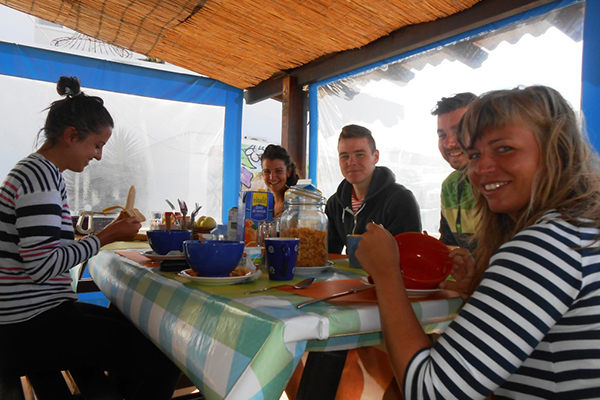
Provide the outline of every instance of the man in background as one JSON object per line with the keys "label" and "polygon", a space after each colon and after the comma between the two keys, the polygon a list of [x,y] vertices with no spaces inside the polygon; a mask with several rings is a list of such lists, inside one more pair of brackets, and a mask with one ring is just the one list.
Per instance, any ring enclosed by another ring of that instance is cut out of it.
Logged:
{"label": "man in background", "polygon": [[468,106],[477,96],[472,93],[467,92],[457,94],[451,97],[444,97],[438,101],[431,114],[437,116],[438,147],[442,156],[455,170],[442,182],[441,197],[441,203],[440,240],[448,245],[466,248],[472,252],[476,246],[469,240],[475,229],[476,219],[474,212],[475,200],[473,196],[471,185],[465,171],[468,161],[468,157],[457,144],[456,135],[460,121]]}

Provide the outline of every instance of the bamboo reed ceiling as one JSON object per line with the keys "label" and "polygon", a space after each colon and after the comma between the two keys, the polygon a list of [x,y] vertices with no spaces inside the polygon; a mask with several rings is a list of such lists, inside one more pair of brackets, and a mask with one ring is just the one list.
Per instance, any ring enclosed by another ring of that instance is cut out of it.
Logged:
{"label": "bamboo reed ceiling", "polygon": [[167,0],[0,0],[2,4],[115,45],[168,62],[242,89],[250,88],[271,77],[308,63],[322,56],[363,46],[404,26],[431,21],[451,15],[471,7],[480,0],[380,0],[372,1],[342,0]]}

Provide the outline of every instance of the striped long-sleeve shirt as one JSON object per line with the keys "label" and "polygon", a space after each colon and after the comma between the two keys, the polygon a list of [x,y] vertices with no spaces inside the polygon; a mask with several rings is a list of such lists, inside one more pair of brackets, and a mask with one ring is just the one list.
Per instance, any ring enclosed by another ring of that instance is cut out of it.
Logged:
{"label": "striped long-sleeve shirt", "polygon": [[600,231],[596,228],[577,227],[564,221],[558,213],[547,213],[538,223],[524,230],[502,246],[492,258],[479,287],[433,348],[418,352],[407,367],[404,385],[405,399],[483,399],[493,392],[495,400],[511,398],[524,399],[600,399],[600,244],[592,244]]}
{"label": "striped long-sleeve shirt", "polygon": [[64,302],[76,299],[76,295],[72,290],[69,270],[97,253],[100,246],[99,240],[93,236],[75,241],[70,212],[67,200],[66,187],[61,173],[56,166],[39,154],[35,153],[22,160],[11,170],[0,188],[0,324],[17,323],[31,318]]}

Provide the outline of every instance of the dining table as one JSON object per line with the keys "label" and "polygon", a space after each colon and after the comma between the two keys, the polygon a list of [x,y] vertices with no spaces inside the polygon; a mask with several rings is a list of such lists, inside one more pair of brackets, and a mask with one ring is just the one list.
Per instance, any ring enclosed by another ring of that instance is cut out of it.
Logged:
{"label": "dining table", "polygon": [[[303,355],[307,352],[324,352],[378,346],[383,343],[380,318],[374,290],[298,308],[298,304],[322,295],[367,284],[365,270],[350,267],[346,257],[332,255],[327,265],[313,270],[297,269],[294,279],[288,282],[271,282],[266,272],[257,271],[248,278],[227,279],[195,277],[189,274],[163,271],[159,262],[145,257],[150,250],[130,247],[128,242],[118,242],[102,250],[88,262],[89,273],[103,294],[184,372],[207,399],[279,399]],[[436,291],[421,293],[417,290],[411,305],[426,334],[446,329],[462,305],[460,297],[452,292]],[[304,289],[294,289],[289,286],[251,294],[246,292],[283,283],[296,283],[308,276],[315,276],[316,282]]]}

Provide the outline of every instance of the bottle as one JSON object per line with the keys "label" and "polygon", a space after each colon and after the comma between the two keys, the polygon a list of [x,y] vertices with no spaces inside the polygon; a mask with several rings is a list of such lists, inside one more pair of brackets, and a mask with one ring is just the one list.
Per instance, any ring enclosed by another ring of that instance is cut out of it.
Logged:
{"label": "bottle", "polygon": [[325,199],[317,188],[310,184],[292,186],[286,192],[284,202],[284,210],[280,219],[280,237],[295,237],[300,239],[296,266],[300,267],[325,266],[327,262],[327,233],[328,219],[323,210]]}
{"label": "bottle", "polygon": [[238,211],[238,207],[233,207],[228,210],[227,230],[227,240],[236,240],[237,236],[237,225]]}
{"label": "bottle", "polygon": [[158,211],[152,211],[151,213],[151,217],[150,221],[149,230],[154,230],[165,229],[165,224],[163,223],[162,216],[162,212]]}

